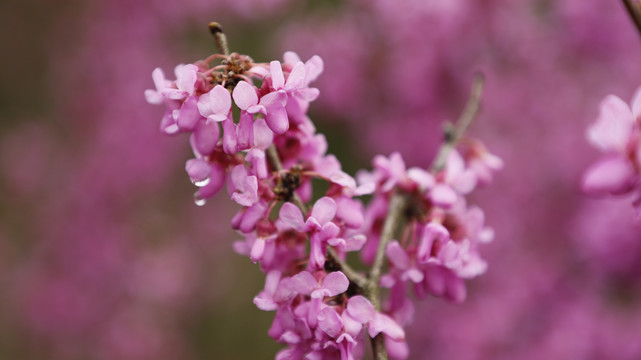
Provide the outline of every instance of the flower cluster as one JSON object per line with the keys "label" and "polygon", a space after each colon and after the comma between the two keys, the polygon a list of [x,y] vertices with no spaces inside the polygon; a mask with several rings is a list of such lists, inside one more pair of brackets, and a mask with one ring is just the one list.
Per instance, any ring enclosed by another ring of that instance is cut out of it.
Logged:
{"label": "flower cluster", "polygon": [[[144,93],[150,103],[167,105],[160,127],[166,134],[189,133],[194,157],[186,162],[186,170],[191,180],[198,188],[194,196],[197,205],[203,205],[226,184],[229,196],[242,207],[230,224],[244,238],[233,244],[236,252],[246,255],[267,274],[265,288],[253,301],[259,309],[277,312],[268,335],[289,347],[278,353],[276,359],[352,359],[362,356],[365,332],[372,338],[382,334],[387,352],[395,359],[408,358],[403,327],[412,319],[413,306],[407,295],[406,287],[411,284],[419,298],[430,294],[458,302],[466,298],[463,280],[482,274],[487,266],[478,253],[478,245],[492,240],[492,230],[485,226],[482,209],[466,205],[465,196],[479,184],[488,184],[494,172],[502,167],[501,160],[488,152],[479,141],[465,140],[460,151],[450,151],[446,162],[434,171],[406,167],[399,153],[375,157],[373,171],[359,173],[356,179],[342,171],[339,160],[327,152],[327,140],[317,132],[306,113],[310,103],[318,97],[320,91],[309,86],[323,70],[323,62],[317,55],[303,63],[295,53],[287,52],[283,62],[257,63],[244,54],[214,55],[203,61],[175,67],[176,80],[167,80],[160,69],[153,70],[155,88]],[[387,257],[388,272],[381,277],[366,276],[352,269],[345,261],[347,252],[361,251],[363,262],[372,264],[378,252]],[[385,238],[381,232],[395,198],[400,200],[405,226],[399,241]],[[391,289],[389,300],[379,307],[378,293],[372,294],[367,285],[372,282]],[[323,197],[313,200],[312,179],[318,179],[329,184]],[[373,197],[366,207],[358,198],[364,195]],[[210,61],[221,59],[220,65],[211,66]]]}
{"label": "flower cluster", "polygon": [[591,144],[605,153],[598,161],[591,165],[584,175],[582,187],[588,194],[598,196],[617,196],[630,195],[637,212],[641,215],[641,87],[634,94],[631,106],[617,96],[609,95],[601,102],[600,113],[595,123],[590,126],[587,132],[587,138]]}
{"label": "flower cluster", "polygon": [[409,198],[408,221],[402,233],[402,238],[388,243],[385,250],[390,263],[390,272],[381,278],[382,286],[393,289],[391,298],[397,300],[388,308],[391,312],[408,313],[403,306],[411,306],[411,302],[404,297],[407,283],[412,284],[417,297],[422,298],[428,295],[443,296],[454,303],[463,301],[466,293],[463,279],[469,279],[485,272],[487,265],[478,252],[478,246],[493,240],[493,230],[484,224],[484,213],[479,207],[467,205],[465,196],[479,184],[484,184],[491,180],[492,173],[502,168],[502,161],[490,153],[478,142],[470,140],[465,149],[464,156],[455,150],[450,152],[442,170],[434,174],[418,167],[406,168],[400,154],[394,153],[388,158],[379,155],[374,158],[374,171],[370,173],[360,172],[358,180],[375,182],[377,191],[366,212],[368,227],[364,229],[369,240],[362,254],[363,262],[372,263],[381,229],[375,226],[388,211],[390,194],[395,188]]}

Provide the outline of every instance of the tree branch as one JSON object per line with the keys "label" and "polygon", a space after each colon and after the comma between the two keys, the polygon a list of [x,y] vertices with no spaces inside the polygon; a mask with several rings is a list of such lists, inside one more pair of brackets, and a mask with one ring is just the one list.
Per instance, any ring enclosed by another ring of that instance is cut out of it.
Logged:
{"label": "tree branch", "polygon": [[[340,258],[333,248],[328,247],[328,254],[332,259],[336,263],[340,266],[342,271],[350,281],[354,283],[364,290],[367,286],[368,280],[362,275],[352,268],[344,261]],[[273,143],[266,151],[266,158],[271,168],[275,171],[279,171],[283,169],[282,164],[279,158],[278,153]],[[298,195],[294,192],[292,195],[291,201],[300,209],[303,214],[307,214],[307,209],[305,205]]]}
{"label": "tree branch", "polygon": [[634,0],[622,0],[625,6],[627,11],[636,27],[640,35],[641,33],[641,2]]}

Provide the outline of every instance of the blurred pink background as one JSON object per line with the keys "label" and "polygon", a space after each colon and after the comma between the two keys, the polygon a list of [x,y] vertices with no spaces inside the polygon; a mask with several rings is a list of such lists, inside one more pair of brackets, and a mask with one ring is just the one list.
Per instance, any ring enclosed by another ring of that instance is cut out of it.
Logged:
{"label": "blurred pink background", "polygon": [[143,90],[152,87],[151,72],[158,65],[169,73],[175,64],[197,61],[215,50],[206,26],[212,19],[224,25],[232,49],[262,61],[280,58],[286,49],[307,57],[318,53],[325,61],[325,71],[317,83],[322,95],[312,106],[312,117],[350,173],[367,166],[372,155],[400,150],[410,165],[428,165],[440,140],[442,121],[455,119],[465,103],[474,72],[484,71],[487,81],[482,114],[470,130],[507,164],[492,186],[477,193],[473,200],[484,208],[497,237],[484,251],[491,268],[485,275],[468,283],[470,290],[466,303],[454,306],[434,297],[418,304],[417,320],[408,330],[412,359],[641,359],[641,228],[634,223],[631,205],[624,199],[590,200],[579,192],[580,175],[598,155],[585,141],[585,129],[597,116],[599,100],[611,92],[627,100],[641,83],[641,40],[620,2],[589,0],[450,0],[334,0],[320,3],[285,0],[187,0],[175,3],[150,0],[8,1],[0,3],[1,73],[0,102],[0,359],[241,359],[273,357],[279,347],[266,334],[273,315],[256,309],[251,298],[262,289],[263,276],[247,258],[235,255],[230,244],[239,237],[228,228],[235,206],[221,197],[201,208],[192,203],[193,188],[182,168],[190,153],[186,137],[165,138],[158,130],[163,109],[145,104]]}

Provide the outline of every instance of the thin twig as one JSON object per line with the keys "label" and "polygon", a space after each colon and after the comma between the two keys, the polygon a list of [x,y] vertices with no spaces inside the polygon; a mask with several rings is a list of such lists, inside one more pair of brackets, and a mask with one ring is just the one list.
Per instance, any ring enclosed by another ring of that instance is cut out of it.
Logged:
{"label": "thin twig", "polygon": [[364,276],[357,272],[348,265],[345,261],[340,258],[333,248],[328,247],[327,251],[332,260],[336,262],[341,268],[342,272],[346,275],[348,279],[362,289],[366,288],[368,284],[368,279]]}
{"label": "thin twig", "polygon": [[471,93],[463,111],[460,116],[455,125],[450,124],[445,130],[445,139],[431,167],[432,172],[437,172],[444,167],[448,156],[451,150],[455,148],[458,142],[462,137],[476,116],[480,107],[480,103],[484,85],[484,78],[483,74],[479,73],[475,77],[472,87]]}
{"label": "thin twig", "polygon": [[[375,307],[377,311],[381,311],[380,300],[380,288],[379,283],[385,261],[385,253],[387,245],[394,237],[404,220],[405,216],[405,211],[408,205],[408,198],[400,193],[394,193],[391,198],[387,216],[385,220],[381,234],[375,259],[369,274],[369,280],[366,294],[368,298]],[[373,352],[376,360],[388,360],[383,334],[378,334],[375,338],[371,339]]]}
{"label": "thin twig", "polygon": [[[390,201],[388,213],[383,226],[375,259],[369,274],[369,280],[367,290],[367,296],[378,311],[380,311],[380,290],[379,283],[385,261],[385,251],[387,246],[397,233],[405,220],[405,212],[411,199],[400,193],[394,193]],[[446,131],[445,141],[440,148],[431,170],[435,173],[444,167],[450,151],[455,148],[458,142],[463,136],[478,112],[485,78],[482,74],[478,74],[474,80],[470,97],[461,115],[455,125],[450,124]],[[379,334],[371,340],[375,360],[388,360],[383,334]]]}
{"label": "thin twig", "polygon": [[[362,275],[355,270],[339,257],[337,253],[332,248],[328,248],[328,254],[331,259],[341,267],[341,271],[346,275],[349,280],[364,290],[367,286],[368,280]],[[277,172],[283,170],[282,164],[278,156],[278,152],[273,144],[266,150],[266,157],[269,164],[272,169]],[[304,203],[296,193],[293,193],[291,200],[304,214],[307,213],[307,209]]]}
{"label": "thin twig", "polygon": [[375,259],[369,274],[369,278],[372,291],[370,294],[377,299],[370,299],[377,310],[380,310],[380,302],[377,296],[373,296],[378,294],[378,286],[379,282],[385,262],[385,253],[387,245],[394,237],[403,221],[408,202],[407,197],[400,193],[394,193],[391,197],[387,216],[384,223],[380,237],[377,251]]}
{"label": "thin twig", "polygon": [[640,35],[641,33],[641,2],[634,0],[622,0],[625,6],[627,11],[636,27]]}
{"label": "thin twig", "polygon": [[227,42],[227,39],[222,27],[219,23],[215,22],[211,22],[208,27],[211,33],[214,37],[215,42],[220,52],[224,54],[225,56],[229,56],[230,53]]}

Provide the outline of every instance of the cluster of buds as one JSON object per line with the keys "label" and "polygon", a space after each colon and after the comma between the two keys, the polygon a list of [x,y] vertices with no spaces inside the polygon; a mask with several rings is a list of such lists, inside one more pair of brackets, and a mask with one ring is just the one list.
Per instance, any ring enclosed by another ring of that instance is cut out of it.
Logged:
{"label": "cluster of buds", "polygon": [[[295,53],[287,52],[282,62],[256,63],[249,57],[226,51],[226,42],[221,41],[224,54],[216,54],[203,61],[175,67],[176,80],[167,80],[159,68],[152,73],[156,89],[146,91],[149,103],[167,105],[160,129],[168,134],[189,133],[194,158],[187,161],[186,170],[191,180],[198,188],[194,195],[196,204],[203,205],[226,184],[230,198],[242,207],[230,224],[244,238],[234,243],[235,251],[248,257],[266,273],[265,288],[253,300],[259,309],[277,312],[268,335],[288,346],[276,355],[276,359],[354,359],[363,356],[366,333],[371,337],[376,357],[408,358],[404,328],[412,319],[413,305],[406,294],[409,285],[420,298],[430,294],[458,302],[466,298],[463,280],[483,273],[487,267],[478,252],[478,245],[492,240],[493,231],[485,226],[482,209],[466,205],[465,196],[477,186],[488,183],[494,172],[502,167],[501,160],[489,153],[480,142],[463,139],[460,153],[449,143],[443,161],[432,169],[406,168],[400,154],[375,157],[373,171],[359,173],[355,178],[342,171],[340,160],[327,152],[327,141],[315,128],[307,114],[310,102],[317,98],[319,91],[309,86],[323,71],[323,62],[317,55],[303,63]],[[372,266],[369,272],[355,271],[346,261],[347,252],[360,252],[362,261]],[[322,197],[313,199],[313,180],[325,182],[328,188]],[[380,301],[380,286],[391,289],[387,301]],[[358,198],[366,195],[372,199],[366,205]]]}
{"label": "cluster of buds", "polygon": [[630,106],[617,96],[609,95],[601,102],[599,115],[595,123],[587,129],[587,138],[591,144],[605,153],[600,159],[589,167],[584,176],[582,187],[588,194],[596,196],[631,196],[635,208],[641,217],[641,88],[639,88],[634,95]]}

